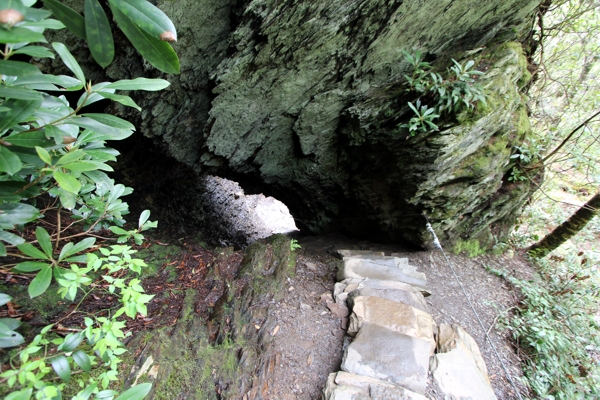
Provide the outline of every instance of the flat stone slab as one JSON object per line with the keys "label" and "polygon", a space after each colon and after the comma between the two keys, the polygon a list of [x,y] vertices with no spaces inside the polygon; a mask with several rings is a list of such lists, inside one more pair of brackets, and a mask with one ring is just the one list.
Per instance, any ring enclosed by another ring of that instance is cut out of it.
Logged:
{"label": "flat stone slab", "polygon": [[359,375],[348,373],[343,371],[330,374],[324,392],[324,400],[388,400],[392,399],[399,400],[428,400],[425,396],[414,392],[393,383]]}
{"label": "flat stone slab", "polygon": [[374,324],[364,323],[353,342],[348,347],[345,352],[341,367],[343,371],[387,381],[398,384],[417,393],[423,394],[426,390],[429,364],[430,342],[383,327]]}
{"label": "flat stone slab", "polygon": [[473,338],[457,325],[450,326],[442,323],[439,330],[439,341],[438,352],[431,362],[432,375],[439,387],[447,397],[460,399],[467,398],[486,400],[497,400],[487,374],[487,369],[481,355],[478,347]]}
{"label": "flat stone slab", "polygon": [[429,356],[432,356],[436,346],[435,340],[433,334],[434,321],[430,314],[409,305],[378,297],[368,296],[359,296],[354,298],[350,303],[352,311],[348,328],[347,333],[352,336],[358,332],[363,326],[366,323],[386,328],[390,330],[414,337],[428,342],[430,346]]}
{"label": "flat stone slab", "polygon": [[391,256],[379,255],[357,255],[349,257],[343,257],[343,260],[353,259],[368,260],[382,264],[388,265],[395,266],[399,268],[409,267],[409,263],[407,258]]}
{"label": "flat stone slab", "polygon": [[395,281],[385,281],[373,279],[365,279],[358,284],[353,290],[348,290],[353,286],[348,284],[344,291],[349,293],[348,298],[353,298],[359,296],[374,296],[383,298],[397,302],[406,304],[428,313],[429,309],[422,293],[409,284]]}
{"label": "flat stone slab", "polygon": [[394,257],[364,258],[353,258],[345,258],[338,271],[338,282],[348,278],[368,278],[373,279],[403,282],[412,285],[425,295],[429,295],[430,291],[427,287],[427,280],[425,274],[417,271],[416,267],[409,265],[407,259],[402,259]]}
{"label": "flat stone slab", "polygon": [[385,253],[381,251],[361,250],[337,250],[336,252],[343,258],[347,257],[364,256],[385,256]]}
{"label": "flat stone slab", "polygon": [[438,353],[445,353],[457,348],[471,354],[473,361],[481,372],[487,377],[488,373],[487,368],[481,354],[479,347],[473,338],[460,326],[456,324],[451,325],[442,323],[439,328],[438,335]]}

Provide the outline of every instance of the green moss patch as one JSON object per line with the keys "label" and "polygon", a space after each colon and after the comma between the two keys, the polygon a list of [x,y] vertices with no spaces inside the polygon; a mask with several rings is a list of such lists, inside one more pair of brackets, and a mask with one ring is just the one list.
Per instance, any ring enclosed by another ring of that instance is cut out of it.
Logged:
{"label": "green moss patch", "polygon": [[465,240],[459,239],[455,244],[452,250],[454,254],[458,255],[462,253],[466,253],[470,257],[475,257],[480,255],[485,254],[486,250],[480,247],[480,244],[478,240]]}

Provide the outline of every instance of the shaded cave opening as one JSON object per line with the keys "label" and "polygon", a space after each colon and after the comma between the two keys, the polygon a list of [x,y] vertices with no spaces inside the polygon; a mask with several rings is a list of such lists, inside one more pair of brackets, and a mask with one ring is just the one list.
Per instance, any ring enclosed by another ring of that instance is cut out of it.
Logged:
{"label": "shaded cave opening", "polygon": [[233,246],[237,248],[244,248],[256,240],[268,237],[276,233],[293,234],[300,233],[287,207],[280,200],[261,194],[246,194],[238,183],[228,179],[203,174],[167,155],[165,150],[156,145],[154,141],[138,133],[125,140],[112,144],[121,154],[113,167],[116,171],[110,176],[118,182],[134,189],[133,193],[123,199],[129,204],[130,214],[125,218],[133,223],[144,209],[151,210],[151,220],[158,220],[158,235],[172,238],[191,237],[214,246]]}

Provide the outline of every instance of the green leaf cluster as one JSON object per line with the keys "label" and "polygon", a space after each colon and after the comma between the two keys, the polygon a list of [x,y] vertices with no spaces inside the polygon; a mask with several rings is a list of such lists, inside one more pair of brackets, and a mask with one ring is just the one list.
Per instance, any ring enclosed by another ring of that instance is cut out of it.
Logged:
{"label": "green leaf cluster", "polygon": [[[118,366],[121,361],[119,356],[126,351],[120,340],[126,337],[124,332],[125,322],[116,319],[123,314],[134,319],[138,314],[147,315],[147,304],[153,296],[145,294],[139,279],[113,278],[112,274],[119,273],[123,270],[139,273],[146,265],[144,261],[130,257],[137,251],[128,246],[117,245],[99,249],[100,255],[88,252],[95,244],[95,238],[86,238],[76,243],[69,242],[55,255],[52,238],[44,228],[37,226],[36,238],[40,248],[30,243],[24,243],[17,248],[30,260],[21,262],[12,269],[16,272],[25,273],[38,272],[28,287],[31,298],[45,293],[53,277],[61,287],[58,292],[64,298],[74,301],[79,291],[83,291],[83,299],[92,292],[83,290],[93,282],[89,275],[92,271],[106,273],[102,277],[108,286],[108,292],[118,297],[123,306],[109,318],[86,318],[86,329],[63,338],[48,339],[45,335],[53,326],[48,326],[25,348],[18,353],[20,367],[5,370],[0,377],[6,380],[10,388],[22,388],[10,394],[29,399],[33,393],[32,388],[36,389],[36,396],[59,396],[65,384],[70,381],[72,371],[78,368],[89,373],[93,366],[109,366],[96,378],[80,379],[79,385],[86,388],[75,398],[88,398],[93,395],[97,398],[113,399],[118,393],[107,389],[110,382],[116,379]],[[0,319],[0,347],[14,347],[23,343],[23,337],[14,331],[21,323],[12,319]],[[53,371],[65,382],[57,385],[45,377]],[[5,304],[12,299],[8,296],[0,293],[0,305]],[[119,398],[128,393],[142,393],[127,391]],[[86,267],[78,267],[82,263],[86,263]],[[146,220],[150,213],[144,212]],[[70,270],[63,267],[70,264]],[[101,364],[95,361],[99,357]]]}
{"label": "green leaf cluster", "polygon": [[408,105],[414,113],[414,116],[410,119],[408,124],[401,125],[401,127],[408,128],[411,136],[415,136],[418,131],[426,132],[430,130],[439,130],[438,126],[433,122],[441,116],[435,113],[435,108],[430,108],[426,105],[422,105],[420,98],[414,105],[410,101]]}
{"label": "green leaf cluster", "polygon": [[291,239],[290,242],[290,250],[293,251],[300,249],[301,249],[301,246],[296,239]]}
{"label": "green leaf cluster", "polygon": [[[0,318],[0,348],[12,347],[17,346],[24,343],[24,339],[19,333],[15,331],[21,324],[21,321],[11,318]],[[12,298],[5,294],[0,293],[0,306],[5,304],[9,302]]]}
{"label": "green leaf cluster", "polygon": [[[31,298],[39,296],[45,292],[49,286],[53,276],[59,281],[65,276],[64,265],[70,263],[76,263],[84,261],[86,257],[76,256],[77,253],[83,252],[91,248],[95,242],[95,238],[86,238],[75,244],[71,242],[67,243],[61,250],[59,255],[55,257],[52,240],[47,231],[39,225],[36,229],[36,234],[37,242],[40,244],[41,250],[30,243],[24,243],[16,247],[30,260],[16,264],[13,270],[17,272],[30,273],[37,272],[35,277],[29,284],[28,291]],[[82,273],[76,279],[78,286],[89,285],[92,281]],[[71,300],[75,299],[75,292],[70,296],[67,297]],[[79,268],[74,264],[72,264],[72,269],[76,270]]]}
{"label": "green leaf cluster", "polygon": [[514,154],[511,155],[510,159],[516,163],[512,166],[508,180],[513,182],[518,181],[523,181],[527,180],[527,175],[526,166],[541,159],[545,149],[545,145],[534,137],[533,136],[526,138],[526,141],[519,146],[513,146],[514,150]]}
{"label": "green leaf cluster", "polygon": [[[116,161],[117,151],[105,145],[107,141],[126,139],[135,129],[131,123],[113,115],[81,112],[84,107],[106,98],[140,109],[128,95],[116,94],[116,90],[161,90],[169,85],[165,80],[140,78],[115,82],[102,82],[93,85],[87,82],[82,69],[63,43],[53,43],[52,47],[75,77],[45,74],[32,64],[9,60],[12,55],[27,52],[28,47],[37,52],[39,47],[25,42],[11,43],[13,30],[22,25],[17,24],[11,27],[4,26],[0,31],[8,33],[0,42],[5,43],[4,60],[0,60],[10,68],[2,69],[4,74],[0,83],[0,216],[0,254],[6,254],[4,242],[10,245],[21,245],[24,239],[8,231],[35,220],[41,216],[39,209],[22,201],[44,194],[57,198],[63,208],[69,210],[88,227],[102,228],[110,223],[122,225],[122,217],[129,211],[120,198],[132,190],[116,184],[105,174],[113,169],[106,163]],[[62,96],[49,95],[46,91],[74,91],[84,88],[84,92],[74,107]],[[29,30],[27,17],[32,9],[17,1],[13,1],[24,14],[23,29]],[[48,26],[62,25],[57,21],[49,19],[47,11],[44,15],[33,14],[39,22],[55,21]],[[43,25],[35,29],[43,37]],[[44,48],[48,56],[55,55]]]}
{"label": "green leaf cluster", "polygon": [[[53,333],[54,326],[47,326],[28,344],[18,331],[21,322],[10,318],[0,318],[0,348],[18,347],[8,369],[4,369],[0,378],[12,391],[6,398],[11,400],[37,398],[60,399],[66,383],[75,378],[82,389],[74,399],[141,399],[150,391],[150,384],[139,385],[120,394],[108,388],[111,381],[116,380],[121,355],[126,351],[121,341],[126,335],[124,317],[134,318],[147,313],[147,304],[153,296],[145,294],[139,280],[122,273],[139,274],[146,263],[131,256],[136,252],[130,246],[118,245],[105,248],[97,244],[91,232],[107,228],[126,231],[118,241],[143,242],[142,232],[157,226],[146,209],[140,217],[138,228],[132,231],[122,229],[129,206],[121,199],[133,190],[117,183],[107,175],[119,152],[106,145],[109,141],[126,139],[136,130],[131,123],[113,115],[85,112],[85,107],[105,98],[139,110],[139,106],[128,96],[117,91],[143,90],[154,91],[166,88],[170,83],[160,79],[139,78],[114,82],[89,82],[82,68],[64,44],[54,43],[47,47],[38,44],[46,42],[44,30],[68,28],[88,41],[93,57],[104,67],[112,61],[109,23],[102,7],[97,0],[85,0],[85,18],[56,0],[44,0],[45,9],[35,8],[36,0],[0,0],[0,56],[0,220],[0,257],[17,256],[21,262],[9,267],[12,271],[33,276],[27,290],[31,298],[43,295],[54,280],[59,287],[58,293],[66,300],[81,302],[95,290],[105,289],[120,300],[122,306],[109,317],[86,318],[86,328],[62,338]],[[145,0],[116,0],[108,2],[114,14],[121,11],[120,27],[139,31],[133,39],[147,44],[156,39],[172,51],[168,44],[154,37],[159,30],[168,28],[174,36],[176,31],[165,15]],[[73,76],[47,74],[31,63],[13,60],[16,55],[43,58],[60,58]],[[24,226],[38,222],[51,210],[56,213],[57,222],[36,226],[34,239],[25,240]],[[60,92],[84,91],[73,105]],[[172,57],[168,56],[162,65],[163,70],[175,71]],[[67,226],[61,226],[61,214],[68,211],[71,218]],[[156,45],[148,57],[166,58]],[[12,298],[0,292],[0,306],[7,304]],[[100,368],[102,373],[91,378],[89,371]]]}
{"label": "green leaf cluster", "polygon": [[[125,35],[140,54],[154,67],[164,72],[174,74],[179,73],[180,67],[178,57],[168,42],[174,42],[177,38],[176,29],[168,17],[159,9],[151,3],[145,0],[109,0],[108,5],[113,17],[119,28]],[[44,6],[75,35],[87,41],[92,56],[101,67],[105,68],[111,64],[114,58],[114,43],[111,25],[104,8],[98,0],[84,0],[84,16],[57,0],[43,0]]]}
{"label": "green leaf cluster", "polygon": [[132,239],[133,239],[135,243],[139,245],[143,243],[144,237],[141,232],[158,227],[157,226],[157,221],[149,221],[150,214],[150,210],[144,210],[139,218],[138,227],[139,228],[128,231],[122,228],[117,226],[112,226],[108,228],[118,236],[118,243],[124,243]]}
{"label": "green leaf cluster", "polygon": [[404,74],[407,84],[407,92],[416,93],[418,97],[415,103],[408,102],[408,106],[414,114],[407,124],[400,124],[399,128],[408,129],[411,136],[415,136],[419,132],[437,131],[439,128],[435,121],[444,115],[457,114],[464,109],[472,109],[479,103],[486,104],[486,97],[481,86],[477,84],[474,77],[483,75],[483,72],[474,69],[475,61],[469,60],[464,65],[452,59],[454,65],[448,69],[448,78],[443,78],[439,73],[431,71],[432,67],[430,63],[424,61],[422,53],[418,50],[413,54],[403,51],[406,61],[412,66],[413,72],[410,76]]}
{"label": "green leaf cluster", "polygon": [[[35,398],[62,399],[61,392],[69,381],[76,379],[82,388],[73,399],[88,399],[92,397],[96,399],[143,399],[152,387],[149,383],[134,386],[120,395],[117,391],[108,389],[110,382],[117,379],[117,369],[122,360],[118,357],[127,351],[119,340],[126,337],[124,322],[102,317],[95,320],[85,317],[86,328],[82,331],[71,333],[64,338],[51,334],[52,325],[47,326],[24,348],[16,356],[20,367],[7,369],[0,374],[0,378],[4,380],[9,388],[21,388],[10,393],[5,399],[30,399],[35,392]],[[94,368],[104,367],[104,371],[95,378],[84,379],[79,377],[88,375]],[[48,379],[54,372],[60,380]],[[82,375],[74,375],[77,371]]]}

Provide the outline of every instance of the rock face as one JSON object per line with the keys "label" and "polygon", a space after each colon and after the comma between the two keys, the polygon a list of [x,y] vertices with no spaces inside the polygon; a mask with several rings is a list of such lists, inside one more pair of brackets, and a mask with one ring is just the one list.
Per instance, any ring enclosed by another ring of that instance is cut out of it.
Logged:
{"label": "rock face", "polygon": [[150,381],[154,384],[147,399],[240,399],[259,400],[268,398],[269,383],[276,357],[272,334],[276,321],[268,308],[284,295],[285,282],[295,274],[296,255],[290,250],[290,239],[283,235],[274,235],[264,240],[256,241],[245,249],[241,263],[241,255],[234,252],[232,248],[221,249],[210,269],[214,273],[215,289],[220,286],[221,290],[211,290],[208,296],[215,294],[214,301],[205,316],[200,315],[207,291],[188,288],[182,288],[183,303],[178,317],[171,326],[165,326],[141,332],[127,344],[136,359],[126,382],[126,388],[136,382]]}
{"label": "rock face", "polygon": [[[422,215],[425,211],[443,242],[479,239],[482,245],[489,243],[493,234],[502,238],[532,188],[524,182],[509,182],[511,148],[521,144],[530,127],[519,89],[528,81],[527,63],[517,42],[528,28],[539,0],[446,0],[428,3],[418,0],[343,0],[321,1],[235,0],[184,0],[157,2],[178,27],[179,41],[175,46],[181,60],[181,75],[167,77],[173,84],[164,92],[134,97],[144,110],[143,115],[116,107],[115,111],[131,120],[167,154],[199,171],[234,179],[248,192],[263,192],[284,202],[304,228],[316,232],[335,229],[370,238],[409,241],[425,247],[431,241]],[[401,51],[421,51],[442,75],[453,59],[462,60],[474,59],[486,75],[479,80],[489,95],[488,104],[473,114],[465,113],[446,119],[440,131],[411,137],[397,126],[411,118],[403,85],[410,68]],[[111,80],[153,73],[126,44],[123,38],[116,38],[119,49],[116,62],[105,71]],[[85,47],[74,49],[85,56]],[[96,67],[96,77],[103,75]]]}

